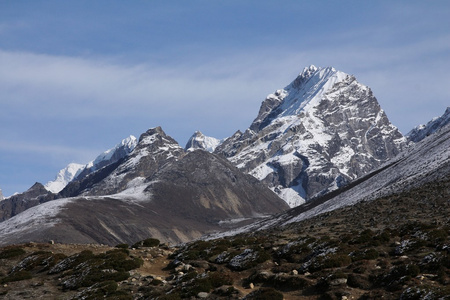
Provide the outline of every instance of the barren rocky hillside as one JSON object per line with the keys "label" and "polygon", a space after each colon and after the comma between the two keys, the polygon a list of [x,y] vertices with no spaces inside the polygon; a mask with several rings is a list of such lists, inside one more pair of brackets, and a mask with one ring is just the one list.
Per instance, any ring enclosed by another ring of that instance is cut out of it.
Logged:
{"label": "barren rocky hillside", "polygon": [[196,299],[200,298],[213,299],[450,299],[450,178],[443,181],[428,184],[410,191],[340,209],[283,227],[216,240],[198,241],[174,248],[158,244],[153,238],[132,246],[122,244],[115,247],[95,245],[39,244],[32,243],[10,246],[0,249],[0,299]]}

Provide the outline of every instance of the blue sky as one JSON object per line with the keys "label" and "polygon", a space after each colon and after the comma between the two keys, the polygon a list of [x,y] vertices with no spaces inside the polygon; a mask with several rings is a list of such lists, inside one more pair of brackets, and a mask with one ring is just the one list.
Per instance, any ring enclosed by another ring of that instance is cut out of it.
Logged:
{"label": "blue sky", "polygon": [[256,116],[261,102],[270,93],[289,84],[306,65],[330,66],[355,76],[360,82],[369,86],[392,122],[405,134],[413,127],[443,113],[450,102],[450,1],[228,1],[201,0],[185,1],[10,1],[0,0],[0,187],[5,195],[26,190],[36,181],[44,183],[53,179],[57,172],[71,162],[86,163],[131,134],[138,136],[149,128],[160,126],[183,146],[195,129],[220,139],[229,136],[239,129],[244,131]]}

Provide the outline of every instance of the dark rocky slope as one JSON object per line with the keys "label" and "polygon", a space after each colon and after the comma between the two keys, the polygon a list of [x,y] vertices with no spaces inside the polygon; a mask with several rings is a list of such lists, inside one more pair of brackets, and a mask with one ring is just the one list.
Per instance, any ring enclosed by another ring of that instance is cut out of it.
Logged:
{"label": "dark rocky slope", "polygon": [[180,248],[170,248],[165,245],[149,247],[151,243],[141,243],[126,251],[123,244],[115,248],[96,245],[28,244],[0,248],[0,294],[3,299],[82,299],[191,299],[195,298],[220,299],[312,299],[450,299],[450,220],[450,179],[441,181],[427,184],[406,192],[340,209],[283,227],[213,240],[189,243]]}

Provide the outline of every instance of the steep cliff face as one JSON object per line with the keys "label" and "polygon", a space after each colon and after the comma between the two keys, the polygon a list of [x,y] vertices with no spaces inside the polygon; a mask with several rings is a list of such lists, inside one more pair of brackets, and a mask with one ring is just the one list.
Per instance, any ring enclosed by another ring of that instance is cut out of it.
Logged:
{"label": "steep cliff face", "polygon": [[374,169],[400,152],[406,146],[406,140],[396,127],[391,124],[369,88],[361,84],[352,76],[331,68],[318,68],[310,65],[293,82],[286,87],[271,94],[263,101],[258,115],[249,128],[244,133],[238,132],[224,142],[215,151],[224,155],[237,166],[266,184],[292,207],[335,189],[352,180]]}

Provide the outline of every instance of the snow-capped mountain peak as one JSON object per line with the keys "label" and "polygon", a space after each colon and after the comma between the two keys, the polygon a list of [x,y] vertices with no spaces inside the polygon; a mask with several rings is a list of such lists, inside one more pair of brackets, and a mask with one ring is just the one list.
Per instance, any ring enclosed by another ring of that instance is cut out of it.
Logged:
{"label": "snow-capped mountain peak", "polygon": [[331,67],[323,68],[318,68],[314,66],[311,66],[305,70],[289,85],[285,88],[286,96],[280,108],[282,112],[279,116],[286,116],[297,115],[308,105],[312,106],[317,104],[322,100],[324,93],[330,90],[337,82],[341,82],[349,75],[345,73],[338,71]]}
{"label": "snow-capped mountain peak", "polygon": [[70,182],[83,171],[86,167],[86,165],[74,163],[71,163],[64,168],[60,170],[56,176],[55,180],[51,181],[48,182],[45,186],[45,188],[49,191],[53,193],[57,193],[59,192]]}
{"label": "snow-capped mountain peak", "polygon": [[[108,150],[107,150],[101,154],[93,161],[88,164],[89,165],[94,167],[95,166],[99,166],[103,164],[103,162],[110,161],[112,160],[114,155],[123,157],[127,155],[133,151],[137,144],[137,139],[135,136],[131,135],[130,136],[124,139],[119,143],[112,148]],[[122,152],[122,154],[118,155],[118,151]]]}
{"label": "snow-capped mountain peak", "polygon": [[68,183],[76,179],[78,180],[101,168],[117,161],[129,155],[133,151],[137,144],[137,139],[132,135],[130,135],[112,148],[99,155],[92,161],[86,164],[82,164],[72,163],[59,171],[54,181],[50,181],[44,186],[47,190],[53,193],[58,193],[66,187]]}
{"label": "snow-capped mountain peak", "polygon": [[257,117],[248,129],[242,134],[235,135],[225,141],[216,151],[226,156],[237,166],[265,183],[291,206],[297,206],[305,201],[337,188],[348,182],[365,174],[382,163],[398,154],[406,144],[406,140],[395,126],[391,124],[368,87],[358,82],[355,77],[330,67],[324,68],[312,66],[306,68],[290,84],[270,95],[263,101]]}
{"label": "snow-capped mountain peak", "polygon": [[185,147],[186,152],[187,151],[193,151],[197,149],[202,149],[208,151],[208,152],[212,152],[219,146],[222,141],[213,137],[206,136],[202,133],[200,131],[196,131],[190,138],[187,143]]}
{"label": "snow-capped mountain peak", "polygon": [[325,93],[331,89],[336,84],[351,76],[331,67],[321,68],[311,65],[303,70],[296,79],[283,89],[278,90],[274,93],[268,95],[265,101],[263,101],[259,114],[250,127],[252,130],[257,131],[270,124],[272,120],[281,118],[295,116],[311,107],[318,105],[323,98]]}

